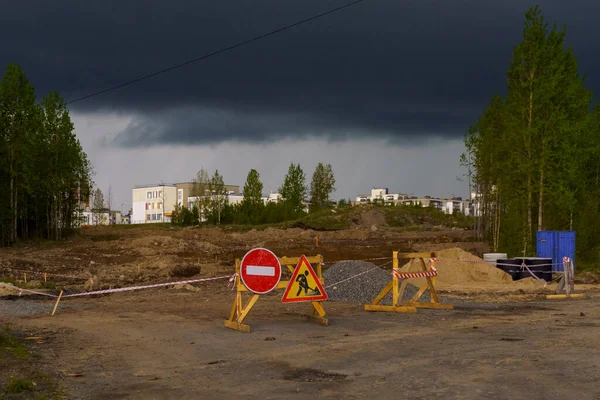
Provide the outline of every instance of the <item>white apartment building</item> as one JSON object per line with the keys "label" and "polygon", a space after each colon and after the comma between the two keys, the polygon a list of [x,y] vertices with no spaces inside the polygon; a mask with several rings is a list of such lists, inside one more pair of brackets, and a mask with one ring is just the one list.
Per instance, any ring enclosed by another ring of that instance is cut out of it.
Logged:
{"label": "white apartment building", "polygon": [[278,193],[270,192],[267,199],[267,202],[279,203],[282,199],[282,196]]}
{"label": "white apartment building", "polygon": [[132,191],[132,205],[131,224],[150,223],[171,222],[171,218],[174,207],[177,202],[177,189],[176,185],[164,184],[159,185],[137,186]]}
{"label": "white apartment building", "polygon": [[360,195],[356,197],[355,204],[364,204],[379,201],[388,204],[419,205],[423,207],[433,207],[447,214],[455,214],[459,213],[467,215],[480,215],[478,196],[473,193],[471,197],[476,199],[475,201],[465,200],[459,197],[453,197],[449,199],[437,198],[429,196],[419,197],[412,195],[393,193],[389,193],[388,188],[374,187],[371,191],[370,195]]}
{"label": "white apartment building", "polygon": [[403,199],[408,196],[404,194],[394,193],[389,193],[389,188],[372,188],[370,195],[360,195],[356,197],[356,203],[365,203],[378,201],[382,201],[386,203],[396,202]]}

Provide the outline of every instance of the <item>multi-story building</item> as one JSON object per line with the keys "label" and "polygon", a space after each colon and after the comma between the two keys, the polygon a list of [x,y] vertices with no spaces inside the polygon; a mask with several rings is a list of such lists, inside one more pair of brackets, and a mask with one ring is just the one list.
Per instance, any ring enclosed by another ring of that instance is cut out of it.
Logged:
{"label": "multi-story building", "polygon": [[[180,206],[184,206],[188,207],[189,202],[190,204],[189,198],[193,196],[194,197],[201,196],[209,193],[194,193],[199,190],[196,182],[183,182],[175,184],[177,191],[177,204]],[[225,191],[230,195],[240,195],[240,190],[239,185],[225,185]],[[207,191],[207,188],[204,190]]]}
{"label": "multi-story building", "polygon": [[132,207],[131,224],[148,223],[170,222],[174,207],[177,202],[177,187],[173,184],[159,184],[155,185],[150,185],[136,186],[132,191]]}
{"label": "multi-story building", "polygon": [[282,200],[282,196],[279,193],[275,192],[270,192],[267,199],[267,202],[278,203]]}
{"label": "multi-story building", "polygon": [[474,205],[472,201],[463,199],[459,197],[453,197],[449,199],[432,197],[428,195],[423,197],[419,197],[412,195],[393,193],[389,193],[388,188],[372,188],[370,195],[358,195],[354,204],[363,204],[377,202],[381,202],[389,205],[393,204],[402,205],[418,205],[424,207],[433,207],[440,211],[449,214],[454,214],[461,213],[467,215],[478,215],[479,211],[478,202]]}
{"label": "multi-story building", "polygon": [[360,195],[356,197],[355,204],[363,204],[371,202],[383,202],[387,204],[397,203],[401,200],[407,198],[408,196],[404,194],[394,193],[389,193],[389,188],[372,188],[370,195]]}

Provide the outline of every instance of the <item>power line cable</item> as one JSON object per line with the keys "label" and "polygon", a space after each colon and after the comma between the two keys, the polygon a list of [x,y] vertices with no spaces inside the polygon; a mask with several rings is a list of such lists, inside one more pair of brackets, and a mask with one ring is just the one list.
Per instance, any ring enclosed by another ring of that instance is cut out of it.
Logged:
{"label": "power line cable", "polygon": [[290,29],[300,25],[317,19],[353,6],[367,0],[356,0],[354,1],[330,10],[297,22],[238,43],[182,63],[140,77],[114,86],[106,89],[83,96],[67,102],[67,105],[106,93],[156,76],[190,64],[196,62],[201,61],[234,49],[251,43],[276,34]]}

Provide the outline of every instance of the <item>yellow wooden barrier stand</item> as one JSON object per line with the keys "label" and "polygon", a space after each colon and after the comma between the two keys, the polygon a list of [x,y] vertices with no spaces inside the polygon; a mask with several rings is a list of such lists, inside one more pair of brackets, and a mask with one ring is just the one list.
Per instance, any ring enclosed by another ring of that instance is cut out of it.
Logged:
{"label": "yellow wooden barrier stand", "polygon": [[[261,295],[249,291],[239,278],[240,274],[240,259],[236,259],[236,273],[238,277],[236,280],[236,296],[228,319],[223,322],[226,327],[244,332],[251,332],[250,326],[242,323],[256,303]],[[325,316],[325,312],[321,301],[312,301],[312,314],[308,316],[309,320],[320,324],[324,326],[328,326],[328,320]],[[317,264],[316,273],[322,285],[324,281],[322,275],[322,267],[323,259],[322,254],[306,258],[311,265]],[[282,267],[286,265],[292,274],[300,258],[281,257],[279,260]],[[253,295],[244,307],[243,303],[242,294],[245,292],[249,292]],[[280,281],[274,289],[285,289],[288,285],[290,281]]]}
{"label": "yellow wooden barrier stand", "polygon": [[[399,285],[399,279],[396,275],[392,273],[392,280],[377,296],[372,303],[364,306],[364,309],[368,311],[382,311],[405,312],[415,313],[417,308],[453,309],[453,305],[449,304],[440,303],[435,287],[435,277],[426,277],[427,285],[423,286],[410,300],[399,304],[404,294],[405,290],[410,278],[403,279],[402,283]],[[421,272],[429,272],[425,263],[425,258],[429,259],[436,256],[435,252],[401,253],[393,251],[393,267],[397,272],[399,268],[399,259],[411,259],[410,264],[407,270],[400,273]],[[381,300],[392,290],[392,305],[380,305]],[[427,291],[428,288],[430,292],[430,302],[418,302],[419,298]],[[416,259],[421,266],[421,271],[410,271]]]}

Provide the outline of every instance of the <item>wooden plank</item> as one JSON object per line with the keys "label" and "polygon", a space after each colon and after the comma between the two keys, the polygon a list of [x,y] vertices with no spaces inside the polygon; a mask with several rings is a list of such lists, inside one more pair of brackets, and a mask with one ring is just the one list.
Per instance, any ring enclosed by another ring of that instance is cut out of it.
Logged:
{"label": "wooden plank", "polygon": [[366,311],[376,311],[393,312],[397,312],[416,313],[416,307],[404,306],[394,306],[382,305],[368,304],[363,306]]}
{"label": "wooden plank", "polygon": [[237,322],[242,323],[245,318],[248,314],[251,309],[257,301],[259,299],[260,295],[256,294],[254,294],[249,301],[238,317]]}
{"label": "wooden plank", "polygon": [[409,303],[413,303],[418,301],[418,300],[425,292],[425,291],[430,288],[427,286],[425,286],[421,288],[420,289],[408,302]]}
{"label": "wooden plank", "polygon": [[570,296],[569,296],[565,294],[557,294],[553,295],[546,295],[546,299],[558,299],[577,298],[584,298],[587,296],[584,294],[570,294]]}
{"label": "wooden plank", "polygon": [[238,297],[242,295],[238,292],[236,294],[236,298],[235,298],[231,309],[229,318],[228,319],[229,321],[233,321],[235,317],[237,305],[238,303]]}
{"label": "wooden plank", "polygon": [[371,304],[373,305],[377,305],[389,292],[392,289],[393,283],[391,280],[386,287],[383,289],[382,290],[373,301]]}
{"label": "wooden plank", "polygon": [[63,290],[61,290],[58,297],[53,310],[51,314],[53,316],[54,316],[57,309],[59,303],[61,299],[63,294]]}
{"label": "wooden plank", "polygon": [[327,318],[309,315],[307,318],[309,321],[314,322],[323,326],[328,326],[328,320]]}
{"label": "wooden plank", "polygon": [[[298,263],[300,261],[300,257],[291,257],[283,256],[285,257],[280,257],[279,260],[282,266],[285,265],[292,265],[295,267]],[[313,256],[306,256],[307,259],[310,264],[317,264],[323,261],[323,259],[322,255],[317,255]]]}
{"label": "wooden plank", "polygon": [[402,306],[421,308],[438,309],[454,309],[454,306],[451,304],[441,303],[437,303],[415,302],[405,302],[401,304],[404,305]]}
{"label": "wooden plank", "polygon": [[434,252],[410,252],[406,253],[398,253],[398,259],[413,259],[424,258],[428,259],[432,257],[436,257],[436,253]]}
{"label": "wooden plank", "polygon": [[[433,304],[434,303],[439,303],[439,300],[434,286],[431,277],[427,276],[426,278],[430,291],[430,296]],[[426,266],[423,258],[420,258],[420,262],[422,267],[423,272],[428,272],[428,270]]]}
{"label": "wooden plank", "polygon": [[[392,283],[393,287],[392,296],[392,305],[398,305],[399,298],[398,285],[398,279],[395,274],[392,274]],[[397,271],[399,265],[397,256],[399,252],[395,251],[393,253],[393,271],[399,272]]]}
{"label": "wooden plank", "polygon": [[247,333],[251,332],[251,329],[249,325],[247,325],[240,323],[236,321],[231,321],[225,320],[224,322],[224,326],[232,329]]}
{"label": "wooden plank", "polygon": [[[285,289],[289,283],[289,281],[280,281],[278,285],[276,286],[274,290],[277,289]],[[240,284],[238,287],[238,291],[241,292],[250,292],[250,290],[246,288],[243,284]],[[324,279],[319,279],[319,281],[322,283],[320,284],[324,284]]]}
{"label": "wooden plank", "polygon": [[311,302],[313,306],[313,311],[316,311],[319,315],[320,317],[324,317],[325,315],[325,311],[323,308],[321,303],[314,301],[316,302]]}

